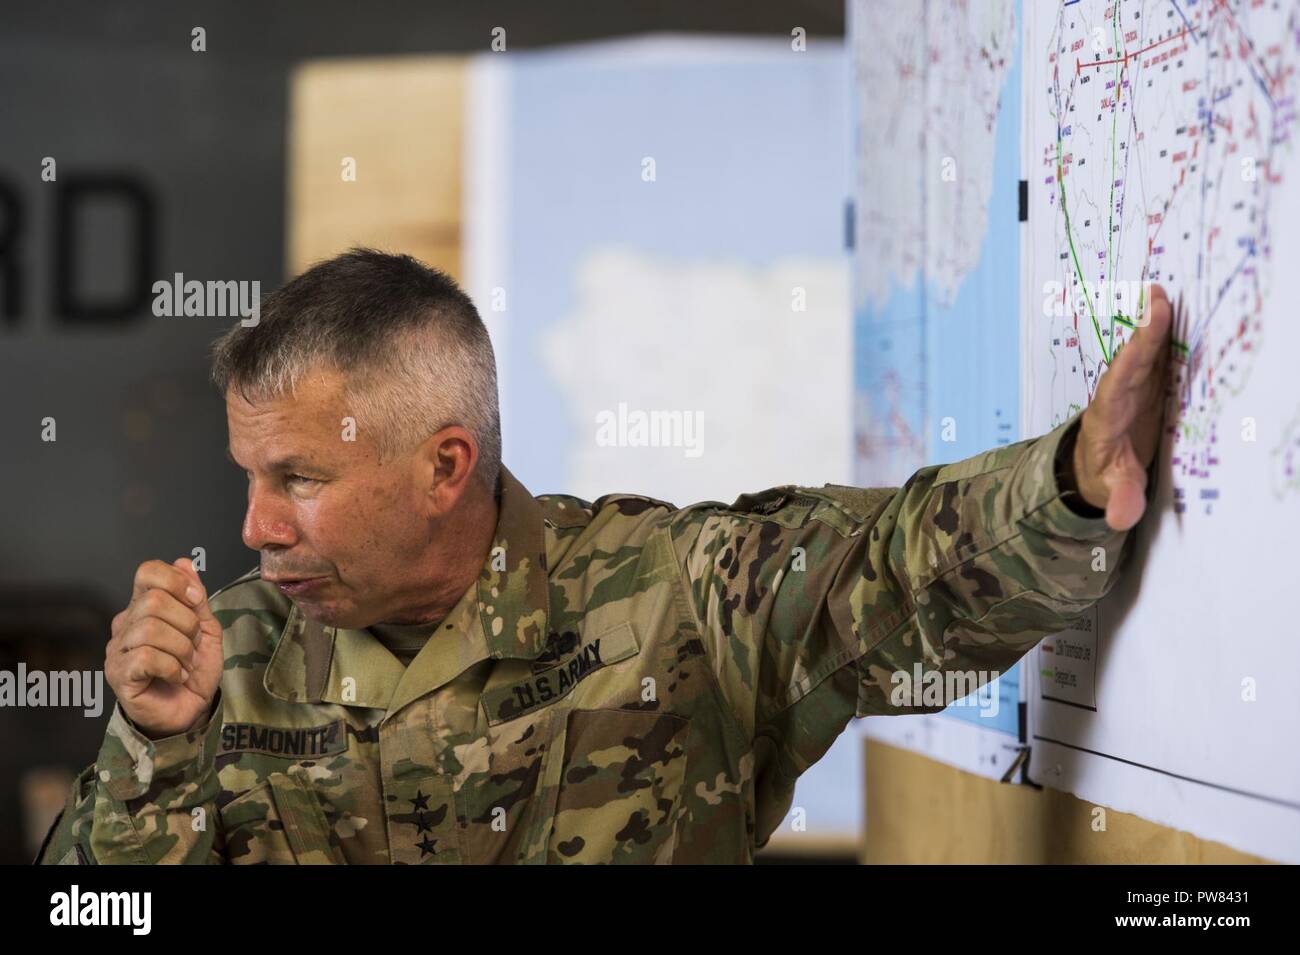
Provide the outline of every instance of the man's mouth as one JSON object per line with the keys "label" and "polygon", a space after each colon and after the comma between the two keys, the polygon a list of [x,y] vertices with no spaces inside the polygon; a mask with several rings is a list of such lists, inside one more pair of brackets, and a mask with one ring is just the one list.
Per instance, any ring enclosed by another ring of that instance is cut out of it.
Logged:
{"label": "man's mouth", "polygon": [[274,578],[264,577],[263,579],[273,584],[284,594],[291,597],[300,596],[321,585],[327,581],[326,577],[297,578],[288,577]]}

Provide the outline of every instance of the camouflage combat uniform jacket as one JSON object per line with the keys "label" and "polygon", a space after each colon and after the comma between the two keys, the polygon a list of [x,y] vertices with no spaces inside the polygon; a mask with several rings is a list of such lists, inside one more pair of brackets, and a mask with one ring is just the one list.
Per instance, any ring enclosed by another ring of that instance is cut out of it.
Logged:
{"label": "camouflage combat uniform jacket", "polygon": [[117,863],[402,863],[747,862],[785,819],[797,777],[822,756],[854,716],[935,711],[941,706],[891,705],[891,673],[914,668],[1001,671],[1108,591],[1125,561],[1127,536],[1077,512],[1061,497],[1057,472],[1078,414],[1044,436],[918,472],[899,489],[786,488],[683,508],[638,496],[610,495],[591,503],[560,494],[536,498],[504,471],[497,536],[482,573],[407,668],[367,631],[322,627],[253,571],[212,596],[211,606],[224,628],[225,672],[209,724],[190,733],[150,742],[115,707],[96,763],[81,774],[41,854],[41,861]]}

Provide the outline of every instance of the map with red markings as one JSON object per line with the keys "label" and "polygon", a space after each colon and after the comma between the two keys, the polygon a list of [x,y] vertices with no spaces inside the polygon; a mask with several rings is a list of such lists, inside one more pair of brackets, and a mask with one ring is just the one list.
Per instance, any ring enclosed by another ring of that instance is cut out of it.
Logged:
{"label": "map with red markings", "polygon": [[1296,156],[1300,0],[1068,0],[1025,4],[1022,169],[1025,193],[1021,254],[1021,424],[1025,434],[1039,434],[1089,405],[1100,378],[1141,322],[1151,283],[1160,283],[1176,303],[1171,378],[1151,512],[1134,532],[1133,558],[1114,590],[1072,628],[1039,644],[1026,682],[1032,781],[1277,860],[1300,863],[1300,762],[1293,757],[1300,716],[1293,687],[1300,655],[1285,597],[1295,585],[1294,544],[1300,537],[1300,321],[1300,156]]}
{"label": "map with red markings", "polygon": [[1032,335],[1030,372],[1040,427],[1056,423],[1088,404],[1099,376],[1140,318],[1146,283],[1158,282],[1182,298],[1175,338],[1178,378],[1170,429],[1177,511],[1209,516],[1225,490],[1218,470],[1226,440],[1235,440],[1241,423],[1224,419],[1225,401],[1247,391],[1257,357],[1271,337],[1265,309],[1278,259],[1274,235],[1277,217],[1286,213],[1278,197],[1295,177],[1297,6],[1292,0],[1232,3],[1225,0],[1131,0],[1107,3],[1081,0],[1037,12],[1027,62],[1030,140],[1027,145],[1031,229],[1038,240],[1025,290],[1044,306]]}

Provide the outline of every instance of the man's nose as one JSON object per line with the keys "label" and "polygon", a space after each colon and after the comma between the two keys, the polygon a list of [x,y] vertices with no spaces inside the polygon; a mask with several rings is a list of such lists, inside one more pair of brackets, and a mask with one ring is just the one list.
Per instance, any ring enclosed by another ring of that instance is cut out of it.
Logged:
{"label": "man's nose", "polygon": [[248,505],[242,528],[242,540],[248,548],[259,551],[268,547],[290,547],[297,543],[297,535],[292,520],[292,507],[281,497],[254,487],[249,490]]}

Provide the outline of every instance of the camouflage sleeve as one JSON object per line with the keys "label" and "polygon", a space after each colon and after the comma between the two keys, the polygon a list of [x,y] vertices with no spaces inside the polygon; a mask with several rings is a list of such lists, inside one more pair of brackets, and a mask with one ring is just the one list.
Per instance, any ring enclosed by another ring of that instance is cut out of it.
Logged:
{"label": "camouflage sleeve", "polygon": [[760,752],[765,746],[788,782],[823,755],[851,717],[937,711],[947,704],[897,695],[897,673],[939,672],[956,676],[1003,672],[1047,634],[1058,632],[1111,588],[1126,554],[1127,533],[1111,531],[1102,517],[1083,516],[1065,501],[1055,473],[1080,422],[1081,412],[1041,437],[1012,444],[949,465],[921,468],[900,489],[780,488],[740,498],[730,509],[710,503],[680,510],[672,518],[673,543],[722,693]]}
{"label": "camouflage sleeve", "polygon": [[156,740],[146,738],[116,703],[95,764],[81,774],[37,861],[46,864],[86,863],[109,864],[210,864],[224,861],[217,847],[218,823],[216,801],[219,785],[214,759],[222,725],[222,703],[220,688],[207,723],[186,733]]}
{"label": "camouflage sleeve", "polygon": [[94,793],[94,764],[82,770],[74,780],[63,808],[48,832],[34,862],[38,864],[93,864],[89,852],[89,834],[93,819]]}

